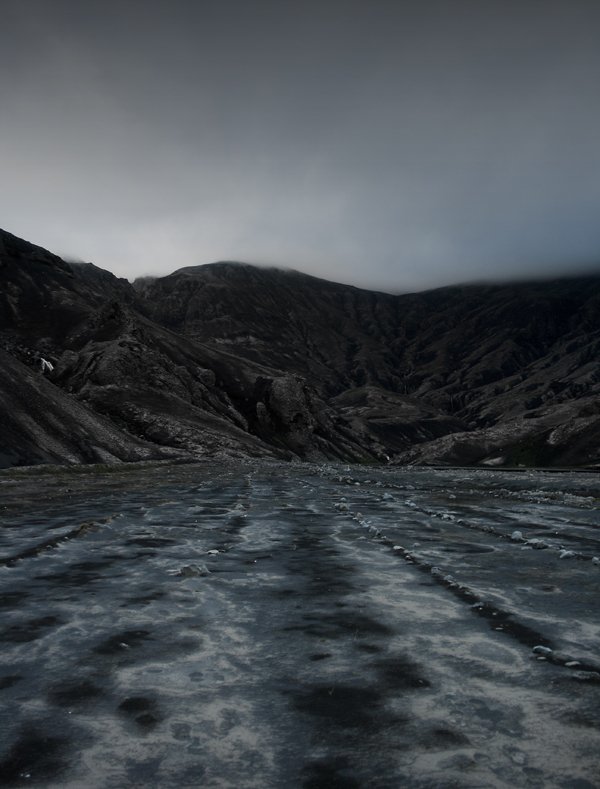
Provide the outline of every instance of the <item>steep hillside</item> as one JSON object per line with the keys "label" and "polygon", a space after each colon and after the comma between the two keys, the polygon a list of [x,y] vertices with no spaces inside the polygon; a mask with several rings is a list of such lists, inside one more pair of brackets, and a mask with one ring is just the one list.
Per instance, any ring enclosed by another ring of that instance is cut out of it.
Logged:
{"label": "steep hillside", "polygon": [[154,445],[124,433],[109,419],[100,415],[54,385],[36,368],[32,369],[0,349],[0,363],[2,370],[0,381],[0,467],[46,463],[109,463],[182,456],[169,448],[159,449]]}
{"label": "steep hillside", "polygon": [[0,230],[0,340],[7,372],[0,386],[0,463],[83,462],[104,457],[125,460],[140,457],[236,455],[374,462],[389,458],[398,463],[469,463],[497,465],[600,465],[600,276],[510,285],[464,286],[399,296],[363,290],[288,271],[225,263],[182,269],[160,279],[144,278],[133,286],[90,264],[68,264],[46,251]]}
{"label": "steep hillside", "polygon": [[0,229],[0,335],[5,342],[19,339],[37,346],[44,345],[50,348],[55,344],[59,346],[70,328],[109,298],[132,301],[136,295],[130,283],[90,264],[68,264],[56,255]]}
{"label": "steep hillside", "polygon": [[[69,265],[55,256],[5,233],[0,233],[0,260],[5,309],[0,318],[0,342],[16,365],[0,387],[0,419],[6,427],[0,440],[0,462],[7,465],[50,461],[84,462],[110,456],[110,450],[100,454],[89,447],[103,446],[106,422],[119,435],[123,450],[114,457],[128,459],[139,456],[140,441],[144,448],[143,456],[163,457],[171,451],[183,457],[223,455],[323,458],[359,461],[376,459],[383,456],[384,446],[365,429],[354,430],[347,419],[325,403],[310,384],[292,372],[236,356],[227,350],[191,341],[152,322],[136,311],[136,298],[130,284],[88,264]],[[36,450],[50,444],[50,439],[59,440],[62,428],[66,437],[78,437],[77,420],[86,422],[81,452]],[[52,431],[46,424],[48,413],[68,412],[71,405],[71,418],[52,417]],[[31,385],[38,380],[43,396],[31,398]],[[89,421],[90,413],[100,417],[98,424]],[[28,438],[23,440],[25,422]]]}
{"label": "steep hillside", "polygon": [[160,445],[175,446],[195,454],[266,455],[290,457],[292,453],[308,458],[364,459],[379,450],[369,436],[355,436],[307,384],[301,378],[186,339],[155,324],[122,304],[110,302],[75,327],[65,340],[66,348],[52,374],[52,381],[70,391],[96,411],[104,414],[133,434]]}
{"label": "steep hillside", "polygon": [[[347,416],[366,424],[401,461],[552,463],[597,462],[600,457],[591,442],[584,441],[586,449],[571,450],[571,439],[558,441],[555,427],[575,421],[590,436],[595,429],[594,404],[600,390],[600,277],[590,277],[505,285],[462,286],[409,295],[393,296],[335,284],[293,272],[223,263],[181,270],[161,279],[145,282],[138,290],[143,309],[154,319],[191,338],[197,338],[216,347],[234,347],[237,355],[252,359],[269,358],[275,364],[304,376]],[[470,445],[436,441],[441,435],[469,433]]]}
{"label": "steep hillside", "polygon": [[272,268],[266,269],[238,263],[219,263],[182,269],[164,278],[143,281],[138,290],[142,307],[153,320],[192,339],[234,349],[247,357],[305,376],[327,396],[368,383],[394,388],[397,383],[397,360],[392,349],[384,347],[382,341],[392,341],[396,335],[398,323],[395,297],[337,284],[295,272]]}

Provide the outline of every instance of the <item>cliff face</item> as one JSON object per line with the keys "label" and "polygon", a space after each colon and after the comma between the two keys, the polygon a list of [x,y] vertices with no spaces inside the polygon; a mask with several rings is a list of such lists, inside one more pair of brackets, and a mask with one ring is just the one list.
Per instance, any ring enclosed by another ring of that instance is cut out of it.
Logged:
{"label": "cliff face", "polygon": [[293,272],[228,263],[182,269],[169,276],[130,284],[90,264],[69,264],[43,250],[0,230],[0,345],[7,374],[0,383],[1,463],[78,462],[146,457],[228,455],[376,461],[389,457],[398,462],[572,465],[599,463],[600,407],[600,277],[504,286],[468,286],[401,296],[366,291]]}

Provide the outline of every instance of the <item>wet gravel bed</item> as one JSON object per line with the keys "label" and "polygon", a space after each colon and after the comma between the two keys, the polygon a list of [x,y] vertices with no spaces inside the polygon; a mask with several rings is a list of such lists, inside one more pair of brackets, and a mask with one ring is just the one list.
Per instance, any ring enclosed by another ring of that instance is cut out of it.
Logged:
{"label": "wet gravel bed", "polygon": [[314,465],[240,461],[190,464],[152,463],[113,468],[19,470],[0,472],[0,784],[9,786],[106,787],[489,787],[597,787],[600,768],[600,486],[596,474]]}

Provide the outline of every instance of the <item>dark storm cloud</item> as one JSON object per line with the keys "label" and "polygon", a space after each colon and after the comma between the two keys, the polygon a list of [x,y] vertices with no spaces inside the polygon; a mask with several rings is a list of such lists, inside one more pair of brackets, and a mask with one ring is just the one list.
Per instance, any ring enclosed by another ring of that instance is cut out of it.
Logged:
{"label": "dark storm cloud", "polygon": [[419,2],[332,0],[328,2],[180,1],[0,0],[0,152],[2,167],[1,226],[63,254],[83,257],[124,276],[166,272],[185,265],[227,258],[288,265],[329,278],[374,287],[402,290],[458,281],[566,272],[600,262],[600,224],[596,219],[600,196],[599,5],[595,2],[524,0]]}

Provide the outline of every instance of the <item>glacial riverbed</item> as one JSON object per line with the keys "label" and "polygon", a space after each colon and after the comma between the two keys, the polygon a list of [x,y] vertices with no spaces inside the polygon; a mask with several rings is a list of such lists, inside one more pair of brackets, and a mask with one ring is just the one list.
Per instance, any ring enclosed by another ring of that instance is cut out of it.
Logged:
{"label": "glacial riverbed", "polygon": [[369,787],[557,787],[589,789],[600,785],[600,477],[592,473],[447,469],[441,470],[239,462],[187,465],[154,464],[102,469],[4,471],[0,475],[0,785],[70,787]]}

